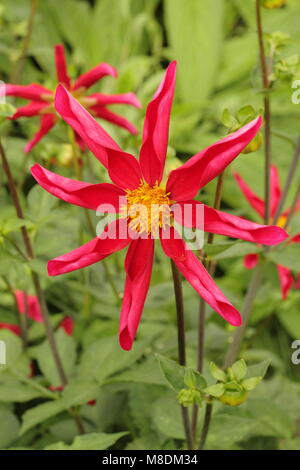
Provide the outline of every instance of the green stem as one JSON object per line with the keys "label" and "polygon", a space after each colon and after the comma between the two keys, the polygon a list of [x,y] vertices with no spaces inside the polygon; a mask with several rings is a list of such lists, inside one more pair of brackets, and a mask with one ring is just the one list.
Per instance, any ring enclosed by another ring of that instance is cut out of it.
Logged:
{"label": "green stem", "polygon": [[25,65],[31,37],[33,28],[34,19],[37,7],[37,0],[31,0],[31,7],[29,15],[26,34],[24,38],[20,57],[11,75],[10,82],[13,83],[17,83],[20,81],[23,70]]}
{"label": "green stem", "polygon": [[[185,332],[184,309],[183,297],[182,288],[182,282],[181,275],[173,260],[171,260],[171,265],[175,297],[177,318],[177,329],[178,351],[178,360],[179,364],[185,366],[186,364],[186,351]],[[181,406],[182,416],[185,434],[189,450],[193,450],[193,441],[192,437],[188,411],[187,407]]]}
{"label": "green stem", "polygon": [[265,51],[261,15],[261,4],[260,0],[256,0],[256,18],[259,49],[261,68],[262,82],[264,90],[264,107],[265,129],[265,147],[264,145],[265,153],[265,213],[264,220],[265,224],[269,224],[270,216],[270,177],[271,155],[271,118],[270,99],[268,91],[270,86],[268,75],[268,70]]}
{"label": "green stem", "polygon": [[[57,346],[44,294],[41,285],[40,279],[37,273],[31,270],[31,276],[37,298],[38,298],[45,328],[46,335],[50,348],[62,385],[66,386],[68,382],[67,378]],[[0,141],[0,154],[4,171],[6,175],[9,188],[12,199],[16,212],[18,218],[24,220],[24,216],[17,190],[6,155],[1,140]],[[30,261],[34,259],[34,252],[26,226],[22,226],[20,230],[22,236],[27,257]],[[83,426],[78,427],[80,434]]]}

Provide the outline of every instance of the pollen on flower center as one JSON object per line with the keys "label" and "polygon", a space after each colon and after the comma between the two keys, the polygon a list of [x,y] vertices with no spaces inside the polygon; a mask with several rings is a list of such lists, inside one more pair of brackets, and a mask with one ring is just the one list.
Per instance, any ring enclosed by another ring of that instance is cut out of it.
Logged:
{"label": "pollen on flower center", "polygon": [[283,228],[285,225],[287,218],[285,215],[281,215],[278,220],[277,222],[277,226]]}
{"label": "pollen on flower center", "polygon": [[171,225],[172,214],[170,206],[174,203],[170,198],[164,187],[160,187],[157,183],[153,186],[150,186],[149,184],[142,181],[138,188],[126,191],[127,206],[122,208],[122,213],[126,212],[126,215],[130,221],[128,226],[132,229],[140,233],[150,233],[154,236],[158,235],[159,228],[164,228],[167,226]]}

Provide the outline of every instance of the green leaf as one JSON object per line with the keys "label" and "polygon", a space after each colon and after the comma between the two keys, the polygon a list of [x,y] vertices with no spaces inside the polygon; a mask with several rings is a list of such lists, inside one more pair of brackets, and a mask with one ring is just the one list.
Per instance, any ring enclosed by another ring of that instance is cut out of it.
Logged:
{"label": "green leaf", "polygon": [[175,396],[169,396],[163,397],[159,399],[154,403],[152,411],[152,415],[153,423],[156,429],[162,434],[171,438],[180,439],[184,439],[185,437],[180,407],[176,400]]}
{"label": "green leaf", "polygon": [[227,249],[218,254],[214,257],[216,260],[230,258],[237,257],[241,257],[247,255],[247,254],[258,253],[261,251],[261,247],[253,245],[253,244],[245,242],[238,242],[231,246]]}
{"label": "green leaf", "polygon": [[62,412],[65,408],[65,403],[61,400],[54,400],[56,401],[47,402],[30,409],[25,412],[22,417],[22,424],[20,432],[21,435],[28,431],[28,430],[54,416]]}
{"label": "green leaf", "polygon": [[31,215],[34,220],[41,220],[46,218],[50,213],[53,208],[57,203],[56,197],[54,197],[38,185],[35,185],[30,191],[28,195],[28,205]]}
{"label": "green leaf", "polygon": [[128,432],[121,432],[112,434],[100,433],[91,433],[76,437],[71,445],[68,445],[62,442],[55,443],[45,447],[45,450],[103,450],[109,448],[122,437],[128,434]]}
{"label": "green leaf", "polygon": [[296,271],[300,271],[300,244],[291,244],[286,246],[282,249],[272,250],[266,254],[267,258],[277,264],[279,264],[288,268]]}
{"label": "green leaf", "polygon": [[247,437],[256,426],[256,424],[254,420],[247,417],[239,416],[234,416],[224,413],[219,414],[215,415],[214,414],[208,435],[206,449],[222,449],[227,450],[234,444],[246,439]]}
{"label": "green leaf", "polygon": [[94,382],[75,382],[67,385],[64,389],[62,393],[62,399],[64,403],[66,408],[70,408],[74,406],[87,404],[87,402],[96,398],[99,392],[99,385]]}
{"label": "green leaf", "polygon": [[[40,397],[45,396],[41,392],[28,385],[23,384],[17,381],[13,381],[15,382],[3,383],[0,382],[0,402],[24,402]],[[1,380],[1,375],[0,378]]]}
{"label": "green leaf", "polygon": [[214,362],[211,362],[210,365],[210,371],[212,375],[215,379],[219,381],[224,382],[226,381],[226,376],[225,372],[218,367]]}
{"label": "green leaf", "polygon": [[185,387],[185,377],[186,369],[175,361],[161,355],[157,355],[162,373],[169,385],[174,391],[178,392]]}
{"label": "green leaf", "polygon": [[[61,386],[61,380],[57,370],[49,344],[46,339],[43,344],[34,349],[34,355],[37,360],[41,370],[52,386]],[[73,338],[65,333],[63,329],[60,328],[55,334],[55,338],[57,343],[57,347],[67,376],[70,377],[72,374],[74,369],[76,357],[76,346]]]}
{"label": "green leaf", "polygon": [[203,390],[207,393],[212,396],[217,398],[223,395],[225,391],[225,387],[223,383],[219,383],[210,386]]}
{"label": "green leaf", "polygon": [[178,73],[178,91],[184,101],[198,107],[205,104],[216,82],[217,73],[222,51],[224,2],[221,0],[210,1],[212,0],[191,0],[187,1],[177,0],[164,0],[165,21],[167,30],[167,34],[171,49],[171,54],[177,59],[179,64]]}
{"label": "green leaf", "polygon": [[[14,113],[15,115],[16,109],[13,105],[12,105],[9,103],[1,103],[0,106],[0,123],[4,122],[6,119],[7,118],[13,116]],[[0,88],[0,90],[3,86],[1,83]]]}
{"label": "green leaf", "polygon": [[270,365],[271,360],[267,359],[259,363],[254,365],[248,366],[247,371],[246,378],[251,378],[255,377],[255,378],[259,377],[262,379],[263,379]]}
{"label": "green leaf", "polygon": [[236,125],[237,121],[227,108],[225,108],[223,112],[221,120],[225,127],[226,127],[229,129],[233,128]]}
{"label": "green leaf", "polygon": [[250,378],[243,380],[242,385],[247,391],[250,391],[256,388],[257,385],[261,382],[262,378],[260,377],[253,377],[251,378]]}
{"label": "green leaf", "polygon": [[19,431],[20,425],[18,420],[14,414],[9,410],[1,407],[0,412],[0,448],[2,449],[9,446],[13,442],[17,439]]}
{"label": "green leaf", "polygon": [[238,381],[242,380],[245,376],[247,371],[247,368],[246,363],[244,359],[241,359],[237,361],[231,366],[232,371],[234,375],[234,378]]}
{"label": "green leaf", "polygon": [[28,220],[15,217],[12,217],[4,221],[0,231],[5,235],[10,233],[21,228],[22,227],[26,227],[28,228],[33,226],[32,222]]}
{"label": "green leaf", "polygon": [[122,371],[137,361],[143,354],[148,344],[148,341],[139,341],[135,342],[134,347],[131,351],[125,352],[121,349],[114,335],[113,337],[102,338],[92,344],[83,354],[81,362],[79,366],[78,375],[79,379],[91,379],[93,376],[100,384],[104,382],[106,378],[120,371]]}

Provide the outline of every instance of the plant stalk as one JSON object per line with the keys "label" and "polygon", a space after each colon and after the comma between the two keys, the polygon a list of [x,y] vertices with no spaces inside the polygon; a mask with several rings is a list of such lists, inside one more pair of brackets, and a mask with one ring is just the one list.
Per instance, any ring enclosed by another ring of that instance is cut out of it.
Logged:
{"label": "plant stalk", "polygon": [[[178,361],[180,365],[185,366],[186,364],[186,353],[185,332],[184,309],[181,274],[178,269],[173,260],[171,260],[171,266],[172,272],[176,306],[177,320],[177,327],[178,349]],[[187,442],[189,450],[193,450],[193,442],[188,411],[186,407],[181,406],[183,423]]]}
{"label": "plant stalk", "polygon": [[260,0],[256,0],[256,19],[260,59],[261,67],[262,83],[264,91],[264,100],[265,138],[265,143],[264,147],[265,151],[265,211],[264,220],[265,224],[268,224],[270,219],[270,177],[271,155],[271,120],[270,97],[268,93],[270,86],[268,75],[268,70],[265,51],[261,15],[261,7]]}

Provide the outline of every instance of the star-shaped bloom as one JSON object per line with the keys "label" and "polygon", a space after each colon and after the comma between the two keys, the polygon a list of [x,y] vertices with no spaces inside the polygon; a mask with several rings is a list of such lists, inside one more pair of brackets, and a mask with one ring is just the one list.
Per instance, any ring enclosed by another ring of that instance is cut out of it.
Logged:
{"label": "star-shaped bloom", "polygon": [[[265,204],[264,200],[257,196],[238,173],[235,173],[234,176],[243,194],[251,206],[263,220],[265,211]],[[270,185],[271,189],[270,194],[271,198],[270,205],[270,210],[271,222],[275,215],[282,195],[278,169],[275,165],[272,165],[270,171]],[[279,278],[282,299],[285,300],[290,290],[293,286],[296,288],[300,288],[300,273],[295,280],[291,270],[286,267],[281,265],[277,265],[277,269]],[[254,253],[255,254],[249,254],[244,257],[244,264],[247,269],[253,269],[259,261],[259,255]],[[292,209],[289,208],[283,212],[278,219],[277,225],[283,228]],[[300,243],[300,233],[287,239],[286,244],[295,243]],[[300,211],[300,197],[297,202],[295,210]]]}
{"label": "star-shaped bloom", "polygon": [[[163,79],[146,111],[141,149],[138,159],[128,153],[123,152],[117,144],[69,92],[62,85],[57,88],[55,106],[57,111],[82,139],[100,162],[106,167],[112,183],[91,184],[62,177],[36,164],[30,169],[36,181],[47,191],[66,202],[94,210],[103,205],[110,211],[120,215],[116,220],[105,227],[102,233],[84,245],[48,262],[48,273],[52,276],[70,272],[100,261],[118,250],[128,247],[125,262],[126,280],[120,322],[119,339],[121,347],[127,350],[131,349],[138,327],[149,287],[153,263],[154,245],[153,229],[159,236],[164,253],[172,259],[185,278],[206,302],[227,321],[236,326],[241,325],[241,315],[217,286],[200,261],[179,235],[176,228],[183,220],[179,211],[172,210],[174,206],[184,209],[186,204],[191,212],[183,221],[190,227],[202,227],[203,220],[198,220],[197,214],[199,205],[204,209],[204,231],[269,245],[273,245],[281,242],[288,236],[282,228],[262,225],[216,210],[193,199],[203,187],[224,170],[252,140],[261,127],[261,117],[254,120],[233,134],[229,135],[198,153],[181,166],[171,172],[165,185],[162,183],[168,143],[169,121],[175,86],[176,63],[172,62],[166,71]],[[127,214],[124,218],[124,208],[119,199],[126,202]],[[140,206],[147,210],[139,212]]]}
{"label": "star-shaped bloom", "polygon": [[[117,72],[115,68],[106,63],[101,63],[89,71],[81,75],[73,82],[68,75],[64,49],[64,46],[60,44],[54,48],[57,77],[58,82],[64,85],[79,101],[86,108],[96,117],[112,123],[127,130],[132,134],[137,134],[137,128],[125,118],[113,112],[108,106],[118,104],[125,104],[140,107],[139,99],[132,93],[116,94],[110,95],[99,93],[95,93],[87,95],[87,90],[93,85],[107,75],[117,77]],[[28,142],[24,150],[27,153],[50,131],[59,119],[54,107],[54,100],[55,92],[39,84],[34,83],[29,85],[23,85],[5,84],[1,89],[1,95],[11,96],[23,98],[29,100],[29,103],[17,109],[16,113],[10,118],[14,120],[23,117],[27,117],[40,116],[40,128],[31,141]],[[79,139],[78,144],[82,144]]]}

